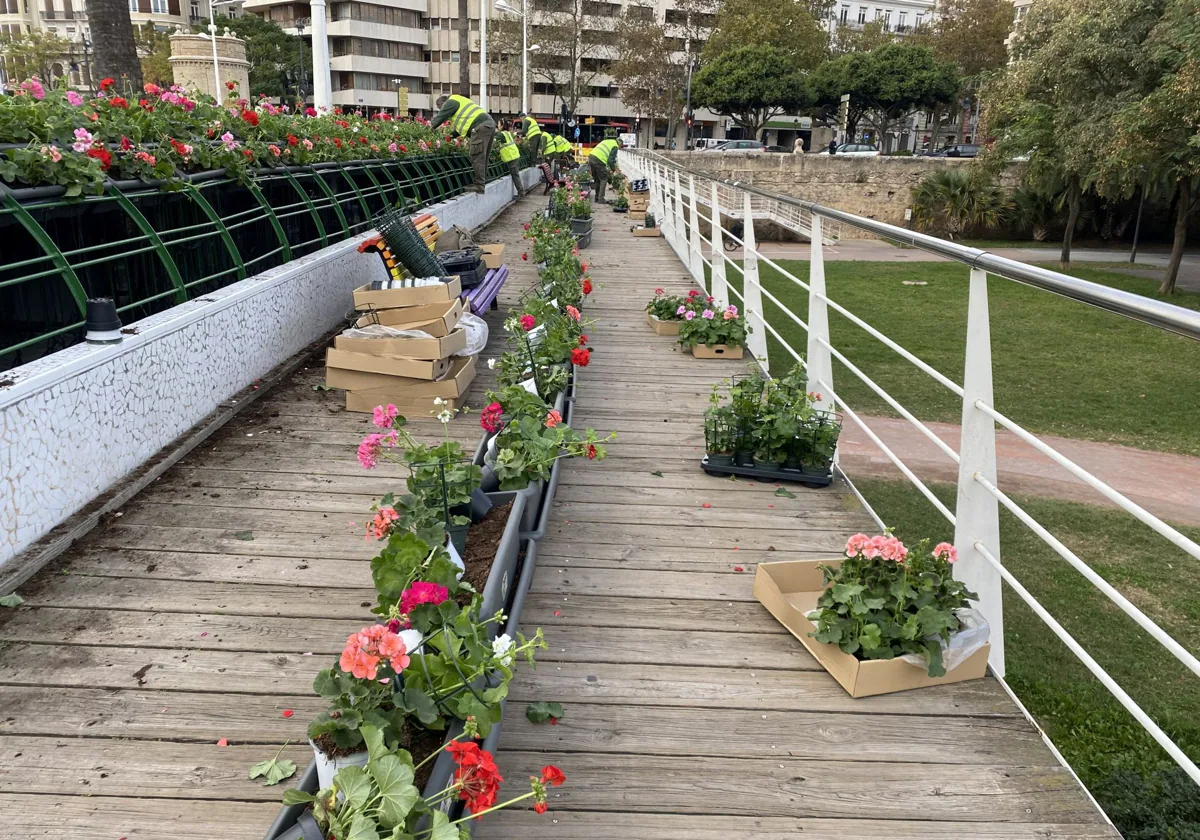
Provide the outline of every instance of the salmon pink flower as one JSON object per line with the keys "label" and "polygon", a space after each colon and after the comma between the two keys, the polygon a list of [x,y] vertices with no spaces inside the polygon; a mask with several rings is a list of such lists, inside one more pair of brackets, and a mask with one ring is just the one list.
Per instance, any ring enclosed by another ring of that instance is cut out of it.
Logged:
{"label": "salmon pink flower", "polygon": [[546,416],[545,423],[546,427],[551,428],[557,427],[562,421],[562,417],[559,411],[552,409]]}
{"label": "salmon pink flower", "polygon": [[943,542],[936,545],[932,553],[935,558],[944,558],[950,563],[955,563],[958,559],[958,554],[956,548],[950,543]]}
{"label": "salmon pink flower", "polygon": [[581,320],[581,312],[575,307],[569,304],[565,307],[565,311],[568,316],[577,322]]}
{"label": "salmon pink flower", "polygon": [[392,523],[399,519],[399,515],[393,507],[380,507],[376,513],[373,521],[367,524],[366,529],[368,537],[373,537],[376,539],[382,539],[386,537]]}

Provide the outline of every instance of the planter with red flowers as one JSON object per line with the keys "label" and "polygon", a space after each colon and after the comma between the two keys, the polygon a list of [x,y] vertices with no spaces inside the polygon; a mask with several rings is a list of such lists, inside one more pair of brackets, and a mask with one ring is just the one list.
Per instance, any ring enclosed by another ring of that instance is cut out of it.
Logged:
{"label": "planter with red flowers", "polygon": [[[679,329],[679,342],[682,347],[689,349],[696,358],[714,358],[741,359],[748,328],[736,306],[731,305],[722,309],[704,308],[697,312],[693,309],[685,310]],[[708,306],[712,306],[711,296],[708,300]]]}

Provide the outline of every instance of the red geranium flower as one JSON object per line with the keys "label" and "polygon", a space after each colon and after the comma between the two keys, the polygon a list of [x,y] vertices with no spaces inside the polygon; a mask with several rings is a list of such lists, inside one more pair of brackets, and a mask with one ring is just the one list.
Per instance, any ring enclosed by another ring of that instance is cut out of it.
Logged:
{"label": "red geranium flower", "polygon": [[500,784],[503,780],[491,754],[486,751],[480,750],[477,744],[471,741],[465,742],[453,741],[446,748],[457,765],[454,780],[459,789],[459,798],[467,803],[467,806],[476,817],[494,805],[496,801]]}
{"label": "red geranium flower", "polygon": [[528,254],[524,252],[521,256],[522,260],[528,261]]}
{"label": "red geranium flower", "polygon": [[307,107],[305,110],[305,116],[310,117],[316,117],[317,113],[314,107]]}
{"label": "red geranium flower", "polygon": [[102,147],[95,146],[87,150],[86,155],[91,158],[98,159],[103,170],[106,171],[111,167],[112,161],[112,155],[108,150]]}
{"label": "red geranium flower", "polygon": [[582,285],[582,290],[584,295],[591,295],[593,288],[590,279],[584,278]]}
{"label": "red geranium flower", "polygon": [[498,430],[503,411],[501,404],[498,402],[493,402],[481,411],[480,418],[480,422],[481,428],[490,433],[494,433]]}
{"label": "red geranium flower", "polygon": [[243,156],[247,158],[251,158],[255,155],[252,150],[245,147],[242,151]]}
{"label": "red geranium flower", "polygon": [[293,134],[288,134],[286,139],[289,146],[294,146],[298,145],[299,141],[297,137]]}
{"label": "red geranium flower", "polygon": [[585,334],[581,334],[579,338],[579,345],[582,346],[587,344],[588,340],[588,336]]}
{"label": "red geranium flower", "polygon": [[548,809],[547,803],[543,801],[539,801],[535,803],[534,808],[535,813],[540,815],[545,813]]}
{"label": "red geranium flower", "polygon": [[252,126],[258,126],[259,122],[259,116],[256,111],[244,110],[241,114],[241,118],[246,122]]}
{"label": "red geranium flower", "polygon": [[225,84],[228,90],[233,91],[235,87],[235,81],[227,81]]}
{"label": "red geranium flower", "polygon": [[589,460],[597,458],[597,449],[594,444],[588,444],[586,451],[586,456]]}
{"label": "red geranium flower", "polygon": [[342,146],[342,142],[340,138],[339,138],[334,137],[333,141],[336,147],[340,149]]}
{"label": "red geranium flower", "polygon": [[590,361],[590,350],[578,347],[571,352],[571,360],[573,364],[582,367],[586,367]]}
{"label": "red geranium flower", "polygon": [[542,774],[541,778],[543,782],[554,786],[558,786],[564,783],[566,780],[565,774],[558,768],[552,765],[549,765],[542,768]]}
{"label": "red geranium flower", "polygon": [[113,87],[115,83],[114,79],[110,77],[106,77],[100,81],[99,85],[100,91],[108,91]]}
{"label": "red geranium flower", "polygon": [[125,109],[128,107],[128,103],[126,99],[119,97],[112,97],[108,99],[108,104],[112,107]]}
{"label": "red geranium flower", "polygon": [[133,144],[131,142],[127,137],[123,135],[120,141],[120,147],[123,151],[127,151],[131,149]]}

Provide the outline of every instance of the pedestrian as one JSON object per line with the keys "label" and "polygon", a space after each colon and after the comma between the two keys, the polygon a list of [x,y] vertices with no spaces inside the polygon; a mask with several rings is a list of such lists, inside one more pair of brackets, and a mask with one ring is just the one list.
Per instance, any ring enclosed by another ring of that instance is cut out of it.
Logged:
{"label": "pedestrian", "polygon": [[803,155],[805,151],[804,146],[803,138],[798,135],[794,143],[793,152],[794,154]]}
{"label": "pedestrian", "polygon": [[594,196],[597,203],[607,203],[604,197],[607,184],[607,180],[610,169],[615,169],[620,142],[612,137],[602,141],[593,148],[589,157],[589,163],[594,183]]}
{"label": "pedestrian", "polygon": [[454,132],[468,141],[468,151],[472,164],[474,180],[465,190],[481,194],[485,192],[491,146],[496,132],[496,123],[486,111],[466,97],[455,95],[442,95],[437,100],[438,112],[430,123],[436,128],[449,121]]}
{"label": "pedestrian", "polygon": [[507,165],[514,187],[516,196],[522,195],[523,191],[520,176],[520,168],[519,164],[521,153],[511,132],[506,130],[498,132],[496,138],[499,145],[499,158]]}
{"label": "pedestrian", "polygon": [[838,146],[836,139],[831,140],[828,146],[828,151],[830,155],[836,154]]}

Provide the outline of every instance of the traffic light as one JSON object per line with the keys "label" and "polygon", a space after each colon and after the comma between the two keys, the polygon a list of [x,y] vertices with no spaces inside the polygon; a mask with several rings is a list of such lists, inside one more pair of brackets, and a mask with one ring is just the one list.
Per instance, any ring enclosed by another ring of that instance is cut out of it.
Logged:
{"label": "traffic light", "polygon": [[686,124],[689,128],[693,126],[694,122],[694,111],[690,110],[686,112],[685,119]]}

